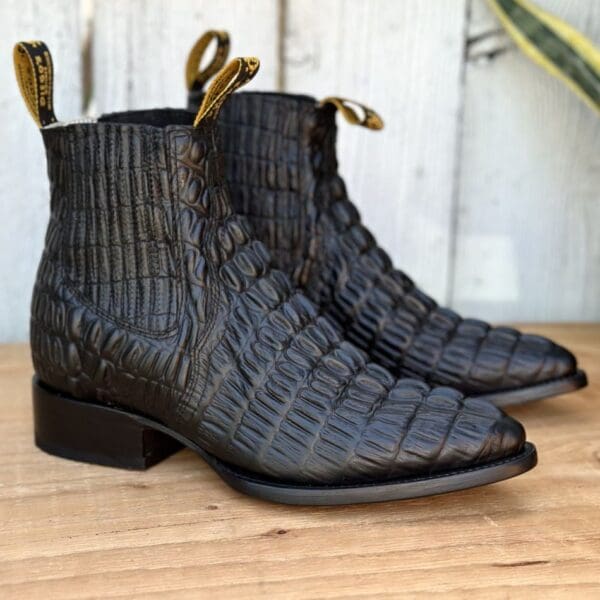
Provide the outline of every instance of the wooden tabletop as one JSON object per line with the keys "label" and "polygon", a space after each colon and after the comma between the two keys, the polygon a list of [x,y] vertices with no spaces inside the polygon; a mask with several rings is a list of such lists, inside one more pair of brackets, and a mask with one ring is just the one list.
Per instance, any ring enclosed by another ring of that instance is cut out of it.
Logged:
{"label": "wooden tabletop", "polygon": [[389,598],[447,593],[457,597],[600,597],[600,385],[600,325],[538,326],[526,328],[551,336],[575,351],[592,384],[584,390],[509,411],[523,422],[539,451],[539,466],[523,476],[487,487],[437,497],[379,504],[323,508],[281,506],[252,499],[231,490],[192,452],[185,450],[146,472],[130,472],[72,462],[43,454],[33,446],[30,395],[31,366],[26,345],[0,346],[0,598],[220,598]]}

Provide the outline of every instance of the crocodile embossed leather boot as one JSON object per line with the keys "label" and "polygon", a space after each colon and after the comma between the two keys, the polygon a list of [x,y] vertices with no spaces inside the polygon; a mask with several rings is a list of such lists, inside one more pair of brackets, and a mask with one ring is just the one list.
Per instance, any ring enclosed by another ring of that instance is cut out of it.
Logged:
{"label": "crocodile embossed leather boot", "polygon": [[[367,352],[372,360],[388,368],[394,375],[417,377],[433,385],[451,385],[469,395],[484,398],[500,406],[517,404],[571,391],[586,385],[586,377],[569,351],[546,338],[522,333],[509,327],[493,327],[483,321],[463,318],[453,310],[439,306],[404,273],[395,269],[388,255],[378,246],[374,237],[364,226],[337,170],[335,112],[340,111],[349,121],[376,130],[383,124],[374,112],[361,106],[362,119],[349,102],[335,97],[318,102],[313,98],[282,93],[236,93],[220,116],[228,179],[235,210],[248,218],[257,237],[267,246],[277,266],[288,274],[355,345]],[[203,95],[202,88],[217,64],[226,58],[229,41],[226,32],[207,32],[194,47],[187,64],[188,105],[196,109]],[[213,37],[217,39],[219,51],[210,67],[198,73],[199,60]]]}
{"label": "crocodile embossed leather boot", "polygon": [[17,74],[25,100],[41,131],[46,149],[51,190],[51,216],[32,301],[31,345],[35,374],[33,386],[36,444],[51,454],[97,463],[132,468],[147,468],[185,445],[200,454],[230,486],[249,494],[284,503],[329,504],[379,501],[441,493],[506,479],[534,467],[536,449],[526,441],[522,426],[489,403],[467,398],[450,387],[433,388],[418,379],[397,379],[340,336],[303,293],[295,290],[286,274],[272,269],[267,249],[250,236],[245,220],[232,212],[216,130],[216,117],[227,96],[256,73],[257,59],[236,59],[216,76],[197,114],[169,109],[109,114],[87,122],[57,123],[51,106],[51,57],[42,43],[19,43],[14,51]]}

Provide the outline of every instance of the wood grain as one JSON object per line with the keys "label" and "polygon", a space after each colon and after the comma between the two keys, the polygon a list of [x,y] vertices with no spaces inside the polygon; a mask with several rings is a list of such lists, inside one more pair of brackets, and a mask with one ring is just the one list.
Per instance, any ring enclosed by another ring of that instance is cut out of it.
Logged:
{"label": "wood grain", "polygon": [[376,234],[378,240],[391,254],[399,267],[404,269],[441,302],[447,299],[452,233],[455,159],[461,100],[461,75],[466,11],[464,0],[449,2],[424,2],[416,0],[385,2],[303,0],[288,3],[284,48],[285,86],[289,91],[313,94],[319,97],[338,95],[355,99],[375,108],[384,118],[385,130],[375,133],[351,126],[339,118],[339,148],[342,173],[346,178],[351,199],[357,203],[367,224]]}
{"label": "wood grain", "polygon": [[279,17],[279,4],[277,0],[229,0],[225,3],[212,0],[133,0],[126,2],[115,0],[95,1],[93,28],[94,52],[94,101],[96,110],[103,112],[133,108],[182,107],[186,104],[184,69],[188,53],[198,37],[208,29],[225,29],[233,34],[231,56],[248,55],[261,57],[261,73],[248,87],[273,89],[278,81]]}
{"label": "wood grain", "polygon": [[543,401],[512,411],[525,425],[541,456],[538,467],[524,476],[483,488],[432,498],[372,505],[324,508],[285,507],[254,500],[232,491],[196,456],[185,450],[146,472],[128,472],[67,461],[44,454],[33,446],[29,386],[31,371],[27,346],[1,346],[0,356],[0,595],[3,599],[136,598],[366,598],[429,597],[439,593],[455,598],[517,598],[598,597],[600,591],[600,398],[600,325],[527,327],[554,337],[577,353],[593,384],[574,394]]}
{"label": "wood grain", "polygon": [[[452,303],[459,310],[493,320],[600,320],[600,237],[597,230],[600,223],[600,118],[563,85],[533,64],[509,41],[485,2],[474,1],[472,5],[466,74],[463,135],[460,165],[456,241]],[[600,45],[600,3],[558,0],[539,0],[538,4],[564,19]]]}
{"label": "wood grain", "polygon": [[12,49],[16,41],[42,39],[47,43],[53,56],[55,75],[54,101],[55,111],[59,119],[68,119],[81,114],[81,69],[79,0],[3,0],[0,4],[0,219],[0,279],[0,341],[16,341],[25,339],[29,317],[29,300],[38,262],[43,248],[45,228],[48,217],[48,189],[45,156],[40,134],[21,98],[15,78],[12,63]]}

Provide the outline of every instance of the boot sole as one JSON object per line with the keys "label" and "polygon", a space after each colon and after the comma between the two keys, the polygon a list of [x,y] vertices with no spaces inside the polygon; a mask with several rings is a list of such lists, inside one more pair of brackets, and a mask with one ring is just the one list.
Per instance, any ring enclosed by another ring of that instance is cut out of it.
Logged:
{"label": "boot sole", "polygon": [[586,374],[583,370],[578,370],[574,374],[537,384],[522,387],[511,390],[492,392],[476,395],[471,395],[471,397],[485,400],[490,402],[499,407],[515,406],[542,399],[567,393],[572,392],[587,386],[588,382]]}
{"label": "boot sole", "polygon": [[128,469],[146,469],[186,446],[201,456],[227,484],[238,491],[261,499],[279,503],[301,505],[333,505],[378,502],[434,495],[461,490],[505,480],[532,469],[537,463],[536,448],[528,442],[518,454],[495,462],[419,477],[411,477],[380,482],[333,486],[288,484],[268,479],[223,462],[180,434],[159,423],[141,415],[76,399],[51,389],[34,377],[33,382],[33,400],[35,443],[41,449],[50,454],[73,460]]}

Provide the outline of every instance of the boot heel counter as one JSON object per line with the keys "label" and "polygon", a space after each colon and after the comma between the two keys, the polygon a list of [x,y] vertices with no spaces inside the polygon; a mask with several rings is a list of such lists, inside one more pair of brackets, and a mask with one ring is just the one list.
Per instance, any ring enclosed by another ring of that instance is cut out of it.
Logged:
{"label": "boot heel counter", "polygon": [[60,294],[61,279],[59,270],[50,258],[48,248],[46,247],[38,268],[31,301],[30,322],[30,349],[34,370],[38,377],[49,384],[68,390],[69,364],[74,362],[72,358],[68,360],[69,354],[73,357],[73,348],[69,349],[69,342],[65,328],[67,324],[65,317],[67,309]]}

